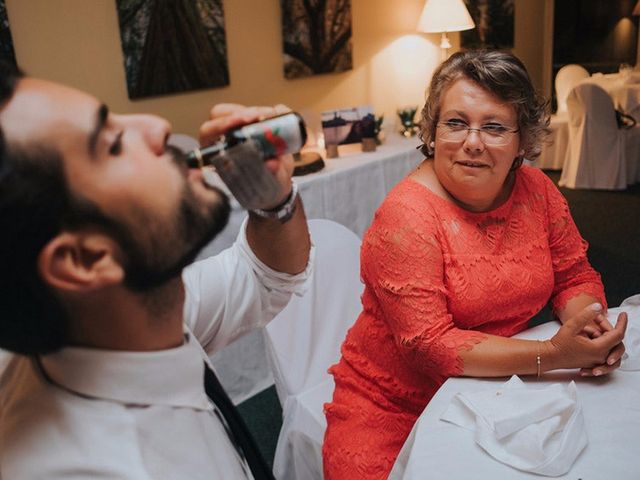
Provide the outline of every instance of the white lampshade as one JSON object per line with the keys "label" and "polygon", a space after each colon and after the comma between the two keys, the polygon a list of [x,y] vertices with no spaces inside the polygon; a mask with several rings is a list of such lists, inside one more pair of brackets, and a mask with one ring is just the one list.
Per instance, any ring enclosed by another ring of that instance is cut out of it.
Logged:
{"label": "white lampshade", "polygon": [[640,14],[640,0],[636,3],[636,4],[632,13],[632,15],[637,16],[639,16]]}
{"label": "white lampshade", "polygon": [[466,7],[463,0],[427,0],[421,14],[418,23],[417,30],[423,32],[429,33],[438,32],[450,32],[466,30],[474,28],[475,24]]}

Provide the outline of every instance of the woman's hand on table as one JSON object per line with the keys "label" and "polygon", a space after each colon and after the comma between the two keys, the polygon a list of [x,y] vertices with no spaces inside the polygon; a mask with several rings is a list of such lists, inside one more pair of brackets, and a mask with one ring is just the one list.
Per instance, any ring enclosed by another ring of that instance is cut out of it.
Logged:
{"label": "woman's hand on table", "polygon": [[565,321],[554,337],[547,341],[547,355],[554,359],[555,368],[580,368],[582,376],[599,376],[609,373],[619,367],[624,350],[623,340],[627,325],[627,313],[620,313],[615,328],[608,322],[599,304],[593,304],[585,308],[577,314]]}
{"label": "woman's hand on table", "polygon": [[613,325],[611,324],[603,313],[599,313],[593,320],[588,322],[583,329],[582,333],[590,338],[597,338],[604,333],[613,329]]}
{"label": "woman's hand on table", "polygon": [[[582,368],[580,372],[582,376],[598,376],[609,373],[614,370],[620,367],[622,357],[625,351],[624,344],[621,342],[609,352],[605,363],[589,368]],[[597,318],[598,327],[590,338],[597,338],[606,332],[610,331],[614,328],[605,316],[600,313]],[[618,315],[617,322],[621,322],[620,321],[624,315],[625,322],[628,322],[627,314],[623,312]]]}

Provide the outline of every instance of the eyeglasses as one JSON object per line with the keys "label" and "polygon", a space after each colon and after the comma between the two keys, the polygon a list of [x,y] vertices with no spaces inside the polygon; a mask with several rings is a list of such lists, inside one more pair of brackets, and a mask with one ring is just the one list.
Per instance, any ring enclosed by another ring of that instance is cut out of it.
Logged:
{"label": "eyeglasses", "polygon": [[458,121],[447,121],[436,124],[438,128],[436,134],[437,138],[446,142],[458,143],[463,142],[472,131],[477,132],[482,142],[488,146],[503,146],[508,144],[511,140],[513,134],[517,133],[520,129],[515,129],[496,123],[491,123],[478,128],[471,128],[466,123]]}

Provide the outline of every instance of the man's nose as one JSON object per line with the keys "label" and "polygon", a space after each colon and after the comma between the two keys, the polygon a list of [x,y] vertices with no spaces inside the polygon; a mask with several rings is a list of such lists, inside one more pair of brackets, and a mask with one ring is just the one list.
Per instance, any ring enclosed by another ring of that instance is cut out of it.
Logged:
{"label": "man's nose", "polygon": [[146,143],[156,155],[160,155],[164,153],[167,141],[172,129],[170,123],[161,117],[153,115],[141,114],[130,115],[129,120],[133,123]]}

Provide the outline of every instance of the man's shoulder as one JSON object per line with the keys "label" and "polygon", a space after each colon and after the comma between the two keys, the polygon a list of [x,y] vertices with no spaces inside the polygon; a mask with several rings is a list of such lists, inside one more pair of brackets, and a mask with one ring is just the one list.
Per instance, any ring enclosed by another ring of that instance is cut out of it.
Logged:
{"label": "man's shoulder", "polygon": [[50,384],[39,374],[31,359],[23,357],[13,360],[4,373],[0,395],[0,454],[3,472],[12,473],[6,478],[36,478],[44,472],[53,472],[48,478],[58,478],[54,472],[62,472],[82,468],[97,472],[112,471],[114,467],[103,464],[106,451],[121,450],[117,456],[108,454],[108,458],[122,458],[123,464],[132,463],[126,461],[127,456],[136,455],[138,450],[127,431],[133,432],[134,426],[126,414],[124,407],[115,403],[81,397]]}

